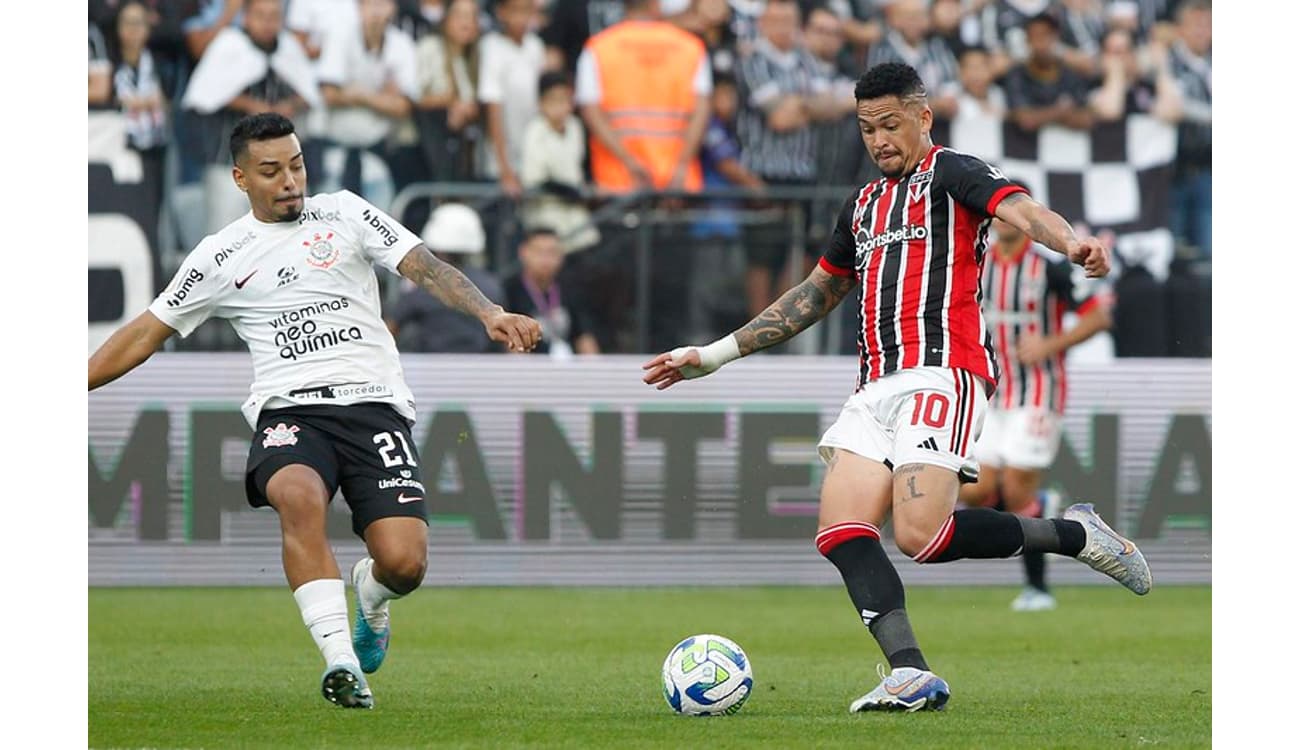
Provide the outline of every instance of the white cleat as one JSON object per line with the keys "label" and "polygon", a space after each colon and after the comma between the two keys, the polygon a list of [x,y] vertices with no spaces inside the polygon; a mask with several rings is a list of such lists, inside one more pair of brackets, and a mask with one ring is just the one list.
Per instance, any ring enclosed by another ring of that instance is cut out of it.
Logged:
{"label": "white cleat", "polygon": [[1052,594],[1032,587],[1025,587],[1011,604],[1011,610],[1020,612],[1045,611],[1055,609],[1056,601]]}
{"label": "white cleat", "polygon": [[1091,503],[1080,503],[1069,506],[1063,515],[1064,519],[1079,522],[1086,532],[1085,546],[1077,558],[1094,569],[1115,579],[1137,594],[1144,595],[1152,588],[1152,578],[1150,569],[1142,554],[1134,543],[1116,533],[1096,513]]}
{"label": "white cleat", "polygon": [[869,711],[894,711],[913,712],[924,709],[931,710],[942,710],[950,697],[950,689],[946,682],[932,672],[910,667],[895,668],[887,677],[882,666],[878,665],[877,670],[882,680],[881,684],[867,694],[852,702],[850,706],[850,713]]}

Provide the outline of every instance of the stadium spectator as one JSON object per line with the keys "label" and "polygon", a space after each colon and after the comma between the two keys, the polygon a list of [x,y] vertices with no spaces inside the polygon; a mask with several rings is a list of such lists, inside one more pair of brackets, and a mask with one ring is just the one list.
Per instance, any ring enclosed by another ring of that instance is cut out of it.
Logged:
{"label": "stadium spectator", "polygon": [[[840,103],[841,117],[817,120],[811,123],[816,151],[816,183],[828,185],[846,185],[859,182],[874,169],[864,154],[853,99],[856,66],[846,52],[844,22],[826,6],[814,5],[806,14],[803,30],[804,43],[813,61],[812,90],[833,108]],[[820,228],[821,211],[815,211],[813,228]]]}
{"label": "stadium spectator", "polygon": [[931,36],[943,42],[955,59],[960,59],[961,53],[972,46],[977,46],[980,42],[978,23],[973,16],[966,13],[962,0],[933,0],[929,7],[930,12]]}
{"label": "stadium spectator", "polygon": [[[182,24],[193,12],[197,6],[197,0],[135,0],[144,6],[149,31],[147,47],[158,75],[163,94],[168,100],[177,98],[182,84],[193,66],[182,29]],[[89,0],[90,19],[98,25],[106,38],[112,39],[115,19],[122,4],[122,0]]]}
{"label": "stadium spectator", "polygon": [[1063,45],[1060,50],[1063,61],[1069,68],[1082,77],[1090,80],[1098,77],[1102,72],[1099,66],[1102,39],[1106,32],[1106,23],[1103,9],[1102,0],[1063,0],[1060,6],[1061,36]]}
{"label": "stadium spectator", "polygon": [[621,21],[624,14],[624,0],[554,0],[549,18],[541,33],[546,49],[546,69],[552,71],[565,71],[572,76],[576,73],[577,60],[590,37]]}
{"label": "stadium spectator", "polygon": [[698,38],[660,19],[658,0],[632,0],[626,4],[626,18],[592,37],[578,60],[575,98],[590,134],[591,168],[594,184],[607,191],[624,192],[637,188],[699,191],[702,181],[697,157],[699,145],[708,120],[711,71],[703,43]]}
{"label": "stadium spectator", "polygon": [[417,46],[418,95],[415,112],[424,155],[434,181],[466,181],[474,178],[476,153],[482,132],[477,90],[479,67],[479,8],[476,0],[451,0],[445,7],[445,14],[437,31],[424,37]]}
{"label": "stadium spectator", "polygon": [[574,113],[573,90],[564,73],[552,71],[542,74],[538,85],[540,113],[528,123],[523,140],[521,175],[522,186],[535,192],[522,206],[526,226],[546,226],[557,235],[565,252],[570,253],[585,249],[599,241],[599,234],[584,203],[583,189],[585,181],[583,167],[586,150],[586,135],[581,123]]}
{"label": "stadium spectator", "polygon": [[398,8],[394,25],[418,43],[431,34],[436,34],[441,26],[451,4],[450,0],[397,0]]}
{"label": "stadium spectator", "polygon": [[990,54],[981,47],[970,47],[962,53],[959,63],[960,68],[959,75],[962,88],[958,96],[957,119],[968,117],[980,117],[1001,120],[1005,117],[1007,110],[1006,96],[1003,90],[994,81]]}
{"label": "stadium spectator", "polygon": [[1029,56],[1028,32],[1027,27],[1030,20],[1050,10],[1054,0],[992,0],[985,3],[980,16],[981,32],[981,45],[989,50],[995,78],[1000,80],[1014,66],[1027,60]]}
{"label": "stadium spectator", "polygon": [[[591,37],[578,60],[575,99],[588,132],[592,179],[598,191],[622,193],[645,189],[696,192],[703,186],[697,153],[708,121],[712,75],[704,43],[698,37],[661,19],[658,0],[627,0],[624,20]],[[651,257],[651,298],[653,312],[647,326],[653,341],[675,339],[686,324],[686,313],[679,301],[687,295],[693,260],[687,243],[677,236],[679,227],[663,226]],[[627,271],[635,237],[630,233],[608,234],[604,249],[591,259],[608,276],[595,284],[607,294],[593,304],[593,319],[601,326],[597,333],[603,352],[617,349],[614,338],[622,329],[632,297]]]}
{"label": "stadium spectator", "polygon": [[882,39],[884,32],[882,10],[890,0],[816,0],[801,0],[800,3],[806,17],[814,7],[823,6],[839,18],[843,26],[847,47],[846,52],[853,61],[856,69],[861,69],[870,48]]}
{"label": "stadium spectator", "polygon": [[[386,323],[402,351],[453,353],[484,353],[501,351],[500,347],[491,340],[478,320],[443,303],[412,282],[403,280],[399,298],[385,316]],[[434,210],[422,232],[421,238],[436,258],[458,270],[477,287],[489,301],[499,305],[504,302],[504,294],[500,283],[495,276],[478,265],[485,251],[485,234],[481,219],[471,207],[457,203],[443,203]]]}
{"label": "stadium spectator", "polygon": [[957,60],[943,39],[930,33],[931,26],[927,0],[894,0],[885,7],[886,31],[881,41],[870,49],[867,62],[868,68],[886,62],[900,62],[908,64],[918,71],[929,94],[931,107],[938,119],[950,119],[956,110],[956,92],[958,72]]}
{"label": "stadium spectator", "polygon": [[1014,67],[1007,75],[1003,82],[1012,121],[1024,131],[1036,131],[1047,125],[1057,125],[1077,129],[1089,129],[1094,120],[1087,104],[1087,83],[1065,65],[1058,51],[1060,36],[1059,22],[1048,12],[1030,18],[1025,29],[1029,55],[1025,62]]}
{"label": "stadium spectator", "polygon": [[156,200],[161,200],[161,170],[165,146],[168,140],[167,117],[168,104],[163,92],[159,73],[147,44],[150,31],[147,6],[137,0],[127,0],[119,5],[113,21],[115,36],[110,48],[113,65],[112,97],[126,121],[128,145],[140,153],[146,164],[146,173],[152,173],[151,181],[159,190]]}
{"label": "stadium spectator", "polygon": [[730,23],[732,11],[727,0],[694,0],[689,12],[679,17],[677,21],[678,25],[700,37],[706,45],[713,75],[734,73],[738,60],[735,35]]}
{"label": "stadium spectator", "polygon": [[[391,202],[395,190],[422,176],[418,169],[421,159],[412,157],[411,145],[399,142],[399,130],[412,111],[412,101],[417,95],[416,47],[409,37],[391,24],[396,8],[394,0],[359,0],[360,25],[354,29],[336,28],[326,36],[321,54],[319,72],[323,97],[329,106],[328,140],[343,152],[341,169],[335,168],[328,157],[326,171],[337,176],[337,184],[385,207]],[[387,175],[371,177],[365,173],[366,154],[371,154],[386,167]]]}
{"label": "stadium spectator", "polygon": [[285,25],[299,40],[308,56],[313,60],[319,60],[327,37],[334,35],[342,36],[353,33],[360,27],[361,23],[357,0],[291,0],[286,11]]}
{"label": "stadium spectator", "polygon": [[204,45],[205,51],[186,88],[182,106],[200,116],[188,120],[196,129],[195,140],[203,146],[203,176],[208,232],[215,232],[247,210],[245,197],[230,180],[230,155],[225,147],[235,123],[247,114],[274,112],[290,119],[301,118],[308,108],[322,105],[317,79],[311,62],[295,36],[283,28],[283,5],[281,0],[247,0],[238,26],[223,25]]}
{"label": "stadium spectator", "polygon": [[1174,233],[1184,242],[1199,249],[1202,258],[1212,258],[1212,140],[1211,116],[1212,112],[1212,13],[1210,0],[1186,0],[1176,11],[1177,35],[1168,53],[1171,73],[1178,82],[1182,93],[1183,111],[1178,134],[1178,148],[1172,192],[1173,199],[1171,222]]}
{"label": "stadium spectator", "polygon": [[[799,44],[800,8],[793,0],[769,0],[758,20],[760,34],[751,54],[742,58],[738,75],[742,105],[737,125],[742,147],[742,164],[769,185],[809,187],[817,180],[814,123],[835,122],[852,110],[853,100],[836,97],[832,91],[817,92],[820,66],[807,49]],[[745,242],[749,262],[746,274],[746,302],[751,315],[765,308],[778,294],[778,274],[789,258],[792,246],[805,247],[811,219],[811,201],[798,202],[804,217],[797,237],[790,218],[782,214],[773,221],[757,222],[747,226]],[[794,202],[780,204],[793,210]]]}
{"label": "stadium spectator", "polygon": [[480,49],[481,63],[478,81],[478,99],[484,106],[484,118],[487,134],[480,164],[481,176],[498,181],[502,190],[513,199],[523,193],[518,173],[522,158],[523,135],[528,122],[537,112],[537,83],[545,62],[544,44],[538,35],[530,30],[536,10],[533,0],[497,0],[496,14],[501,29],[484,35]]}
{"label": "stadium spectator", "polygon": [[1102,84],[1089,95],[1089,106],[1099,122],[1115,121],[1132,114],[1149,114],[1163,121],[1173,123],[1181,117],[1182,99],[1177,83],[1170,73],[1167,55],[1161,56],[1151,72],[1140,72],[1131,32],[1123,29],[1111,29],[1104,38],[1101,65],[1103,73]]}
{"label": "stadium spectator", "polygon": [[542,327],[542,339],[532,351],[564,359],[574,354],[599,354],[600,350],[596,337],[592,333],[577,289],[570,287],[560,273],[566,259],[566,253],[556,232],[548,227],[534,227],[527,232],[518,250],[520,270],[504,281],[505,307],[536,319]]}
{"label": "stadium spectator", "polygon": [[250,4],[245,0],[197,0],[192,7],[194,13],[183,21],[181,26],[187,48],[192,59],[199,62],[204,56],[208,47],[222,31],[228,28],[239,28],[243,23],[244,6]]}
{"label": "stadium spectator", "polygon": [[91,21],[88,25],[88,104],[90,109],[103,109],[111,106],[113,65],[110,60],[106,41],[99,27]]}

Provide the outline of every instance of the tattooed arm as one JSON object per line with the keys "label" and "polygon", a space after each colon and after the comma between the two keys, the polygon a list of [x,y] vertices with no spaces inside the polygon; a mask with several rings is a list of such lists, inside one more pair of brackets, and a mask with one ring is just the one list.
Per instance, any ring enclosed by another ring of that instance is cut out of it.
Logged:
{"label": "tattooed arm", "polygon": [[756,317],[734,333],[741,357],[786,341],[828,315],[856,285],[856,278],[831,275],[818,266],[803,282],[789,290]]}
{"label": "tattooed arm", "polygon": [[698,377],[712,372],[726,362],[784,342],[829,314],[857,283],[855,278],[833,275],[818,267],[802,282],[788,291],[750,322],[733,333],[705,347],[685,347],[661,354],[642,367],[647,371],[643,381],[662,390],[681,380]]}
{"label": "tattooed arm", "polygon": [[1097,278],[1106,276],[1110,269],[1109,251],[1096,237],[1078,238],[1069,224],[1065,219],[1022,192],[1010,194],[997,205],[995,212],[998,218],[1016,227],[1030,236],[1033,240],[1067,256],[1072,262],[1085,268],[1089,277]]}
{"label": "tattooed arm", "polygon": [[459,270],[435,257],[425,245],[421,244],[411,249],[396,267],[400,274],[415,283],[449,307],[481,320],[491,340],[507,344],[511,351],[531,351],[540,338],[540,325],[529,317],[506,312],[501,306],[493,303]]}

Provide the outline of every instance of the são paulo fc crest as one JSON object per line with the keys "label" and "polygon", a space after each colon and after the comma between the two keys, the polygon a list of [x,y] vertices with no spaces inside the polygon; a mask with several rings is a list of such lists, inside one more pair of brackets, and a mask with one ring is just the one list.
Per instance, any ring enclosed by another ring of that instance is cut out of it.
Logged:
{"label": "s\u00e3o paulo fc crest", "polygon": [[266,436],[263,442],[263,448],[276,447],[296,444],[298,441],[296,434],[300,429],[297,425],[292,426],[288,426],[282,422],[273,427],[269,427],[262,431]]}
{"label": "s\u00e3o paulo fc crest", "polygon": [[914,203],[919,201],[923,198],[925,190],[932,182],[934,171],[932,169],[914,174],[910,179],[908,185],[908,193],[910,201]]}
{"label": "s\u00e3o paulo fc crest", "polygon": [[311,241],[304,241],[302,245],[310,250],[306,260],[309,264],[318,268],[326,269],[333,265],[339,257],[339,252],[330,241],[333,237],[333,232],[328,232],[323,237],[318,232],[314,234]]}

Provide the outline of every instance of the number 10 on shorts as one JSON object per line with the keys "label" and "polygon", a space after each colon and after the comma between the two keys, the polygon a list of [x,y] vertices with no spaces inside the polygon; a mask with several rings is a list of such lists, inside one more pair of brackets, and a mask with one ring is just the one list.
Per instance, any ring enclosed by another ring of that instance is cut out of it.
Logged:
{"label": "number 10 on shorts", "polygon": [[930,428],[941,428],[946,425],[949,408],[949,400],[945,394],[934,392],[930,393],[914,393],[914,405],[911,418],[911,425],[915,426],[923,423]]}

